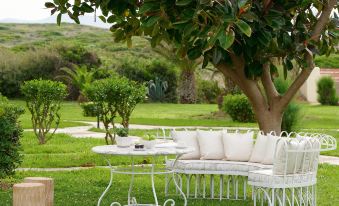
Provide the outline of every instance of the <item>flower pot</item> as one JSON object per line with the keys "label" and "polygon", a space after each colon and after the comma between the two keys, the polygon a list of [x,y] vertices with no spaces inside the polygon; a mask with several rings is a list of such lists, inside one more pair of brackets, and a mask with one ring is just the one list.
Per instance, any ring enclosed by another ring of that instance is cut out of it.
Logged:
{"label": "flower pot", "polygon": [[130,147],[133,143],[133,138],[129,137],[123,137],[117,136],[116,139],[116,143],[118,147]]}
{"label": "flower pot", "polygon": [[147,141],[143,140],[142,143],[145,147],[147,149],[153,149],[156,143],[156,140]]}

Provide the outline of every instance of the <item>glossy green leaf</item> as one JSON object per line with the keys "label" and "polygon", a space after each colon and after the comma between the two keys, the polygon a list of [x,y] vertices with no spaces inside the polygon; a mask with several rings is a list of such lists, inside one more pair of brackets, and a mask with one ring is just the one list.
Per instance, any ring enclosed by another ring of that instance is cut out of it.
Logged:
{"label": "glossy green leaf", "polygon": [[144,14],[151,11],[159,10],[159,4],[156,2],[147,2],[145,3],[140,7],[139,12],[142,14]]}
{"label": "glossy green leaf", "polygon": [[61,21],[62,13],[59,13],[57,16],[57,23],[60,27]]}
{"label": "glossy green leaf", "polygon": [[143,24],[144,27],[150,27],[154,25],[160,18],[159,16],[151,16],[153,17],[149,17]]}
{"label": "glossy green leaf", "polygon": [[201,48],[198,46],[193,47],[192,49],[188,50],[187,55],[189,59],[194,60],[200,57],[202,54]]}
{"label": "glossy green leaf", "polygon": [[54,8],[55,7],[54,3],[50,2],[46,2],[45,5],[46,8]]}
{"label": "glossy green leaf", "polygon": [[103,22],[106,23],[106,18],[105,17],[101,15],[100,17],[99,15],[99,19]]}
{"label": "glossy green leaf", "polygon": [[233,30],[230,30],[226,35],[225,32],[221,32],[221,33],[218,38],[220,45],[224,50],[227,50],[233,43],[235,39],[235,34]]}
{"label": "glossy green leaf", "polygon": [[236,1],[238,2],[238,8],[241,8],[247,4],[248,0],[240,0]]}
{"label": "glossy green leaf", "polygon": [[191,3],[193,0],[177,0],[176,3],[177,6],[185,6]]}
{"label": "glossy green leaf", "polygon": [[242,33],[243,33],[247,36],[250,37],[252,32],[252,30],[250,26],[245,22],[242,20],[237,20],[239,21],[235,22],[236,25]]}
{"label": "glossy green leaf", "polygon": [[86,3],[83,3],[80,8],[80,10],[87,13],[91,13],[95,11],[94,10],[91,6]]}

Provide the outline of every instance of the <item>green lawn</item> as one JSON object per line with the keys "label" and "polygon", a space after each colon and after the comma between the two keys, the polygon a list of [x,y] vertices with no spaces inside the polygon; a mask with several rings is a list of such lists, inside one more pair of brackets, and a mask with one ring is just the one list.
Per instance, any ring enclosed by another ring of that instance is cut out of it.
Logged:
{"label": "green lawn", "polygon": [[[62,206],[87,205],[89,206],[96,205],[97,200],[100,195],[108,184],[109,176],[109,171],[106,169],[101,169],[97,168],[87,170],[67,172],[34,172],[30,171],[26,172],[18,172],[12,179],[8,179],[3,182],[20,182],[24,177],[31,176],[42,176],[55,178],[55,206]],[[339,181],[339,166],[321,165],[320,164],[318,173],[317,198],[317,202],[319,206],[339,205]],[[115,175],[115,181],[113,187],[103,201],[103,205],[109,205],[113,199],[122,202],[126,201],[129,179],[121,175]],[[135,188],[134,193],[135,195],[141,203],[148,203],[152,201],[152,197],[151,186],[149,177],[142,176],[135,179]],[[220,202],[217,200],[213,201],[209,200],[189,200],[188,205],[201,206],[215,206],[228,205],[232,206],[239,205],[253,205],[253,201],[224,201]],[[0,194],[1,206],[11,206],[11,189],[6,190],[0,190]],[[161,176],[156,176],[156,186],[160,203],[162,203],[165,198],[163,193],[164,183],[164,178]],[[182,200],[175,196],[169,196],[174,198],[177,202],[177,205],[183,205]],[[250,199],[250,190],[247,195]]]}
{"label": "green lawn", "polygon": [[[150,104],[141,104],[137,106],[131,118],[131,123],[138,124],[177,126],[226,126],[249,127],[256,127],[257,123],[245,123],[233,122],[228,116],[224,117],[216,117],[212,114],[217,111],[217,105],[213,104],[196,104],[192,105],[178,104],[159,104],[154,103]],[[339,129],[339,106],[325,106],[311,105],[303,103],[301,113],[302,113],[302,117],[297,128],[318,129]],[[84,124],[75,121],[96,121],[96,118],[92,117],[84,117],[80,106],[75,102],[64,102],[62,106],[61,113],[62,122],[60,126],[63,127],[82,125]],[[20,119],[24,128],[31,128],[30,115],[28,111],[26,112]],[[20,100],[12,100],[12,102],[18,105],[25,106],[24,102]]]}

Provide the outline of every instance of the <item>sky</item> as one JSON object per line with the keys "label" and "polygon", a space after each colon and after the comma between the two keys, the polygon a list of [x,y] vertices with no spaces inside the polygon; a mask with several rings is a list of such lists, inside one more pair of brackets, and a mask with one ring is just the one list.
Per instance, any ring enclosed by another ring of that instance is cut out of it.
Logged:
{"label": "sky", "polygon": [[[46,1],[53,1],[51,0],[0,0],[0,23],[43,23],[56,23],[56,14],[52,16],[50,14],[50,9],[46,9],[44,5]],[[103,23],[98,17],[95,22],[93,14],[88,14],[85,16],[81,16],[80,19],[81,24],[104,28],[109,28],[110,25]],[[74,21],[69,18],[68,15],[63,15],[62,22],[74,23]],[[99,15],[101,11],[97,11],[97,15]]]}
{"label": "sky", "polygon": [[44,8],[44,3],[49,0],[0,0],[0,20],[3,19],[10,19],[31,20],[37,20],[47,18],[50,16],[50,10]]}

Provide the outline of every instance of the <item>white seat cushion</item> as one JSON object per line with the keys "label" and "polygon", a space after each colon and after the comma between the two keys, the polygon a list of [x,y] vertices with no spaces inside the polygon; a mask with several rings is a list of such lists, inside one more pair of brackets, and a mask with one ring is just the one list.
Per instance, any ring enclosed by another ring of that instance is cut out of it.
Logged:
{"label": "white seat cushion", "polygon": [[[271,169],[273,165],[264,165],[259,163],[241,162],[232,161],[214,160],[178,160],[176,164],[175,169],[178,173],[193,174],[221,174],[236,175],[240,175],[247,176],[249,171],[263,169]],[[166,164],[167,168],[171,168],[173,166],[174,160],[167,160]]]}
{"label": "white seat cushion", "polygon": [[253,146],[253,132],[249,132],[247,133],[224,133],[223,136],[223,141],[224,149],[226,160],[233,161],[249,161],[252,152]]}
{"label": "white seat cushion", "polygon": [[180,157],[180,159],[200,159],[200,150],[198,141],[197,136],[197,132],[195,131],[171,131],[171,136],[176,143],[181,146],[185,146],[194,148],[195,150],[194,152],[185,154]]}
{"label": "white seat cushion", "polygon": [[305,142],[301,140],[298,140],[294,138],[289,138],[283,137],[278,141],[273,166],[273,173],[276,175],[290,174],[294,174],[299,172],[302,165],[304,155],[303,151],[305,147]]}
{"label": "white seat cushion", "polygon": [[198,130],[197,132],[198,136],[198,140],[200,148],[200,152],[201,156],[200,159],[205,160],[221,160],[225,158],[222,136],[223,131],[208,131]]}
{"label": "white seat cushion", "polygon": [[251,162],[255,162],[259,163],[263,161],[265,156],[266,146],[268,138],[268,137],[260,132],[259,132],[257,136],[255,144],[249,161]]}
{"label": "white seat cushion", "polygon": [[262,170],[250,171],[248,177],[248,184],[254,186],[262,187],[277,188],[299,187],[310,186],[316,184],[316,177],[315,173],[297,174],[291,175],[287,175],[286,174],[285,179],[283,175],[275,175],[274,176],[272,168],[267,170]]}
{"label": "white seat cushion", "polygon": [[274,156],[277,142],[280,137],[269,134],[268,133],[268,137],[267,141],[266,146],[265,156],[262,162],[260,163],[265,164],[273,164]]}

